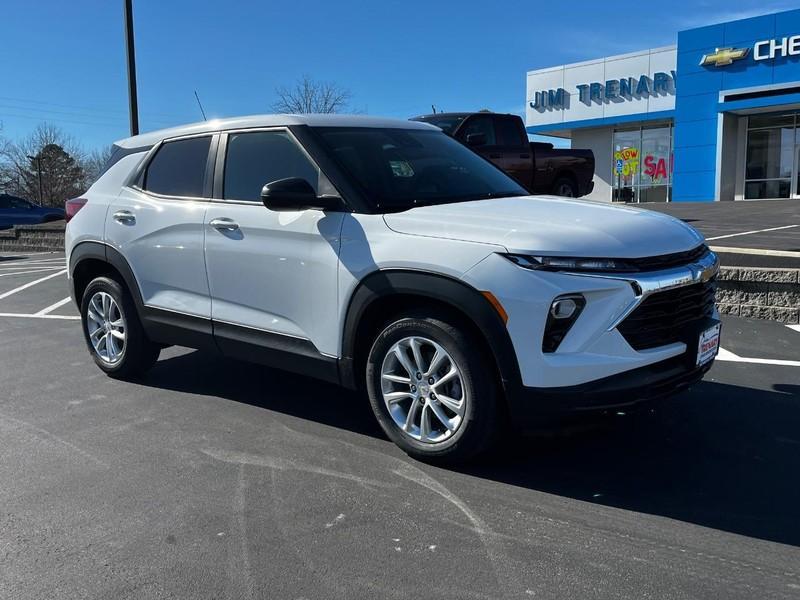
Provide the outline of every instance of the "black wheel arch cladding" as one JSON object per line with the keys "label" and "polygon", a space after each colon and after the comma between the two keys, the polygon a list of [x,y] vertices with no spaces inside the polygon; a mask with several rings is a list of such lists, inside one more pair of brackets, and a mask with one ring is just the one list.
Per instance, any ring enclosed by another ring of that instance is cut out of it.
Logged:
{"label": "black wheel arch cladding", "polygon": [[428,272],[397,269],[376,271],[363,279],[351,296],[344,323],[342,344],[341,379],[344,385],[354,388],[358,386],[357,364],[359,349],[372,341],[360,339],[367,325],[365,318],[380,302],[399,296],[412,296],[423,301],[427,299],[450,308],[471,321],[477,331],[483,338],[492,354],[504,388],[510,385],[519,385],[521,378],[516,357],[510,337],[504,323],[492,305],[479,291],[463,282],[448,276]]}

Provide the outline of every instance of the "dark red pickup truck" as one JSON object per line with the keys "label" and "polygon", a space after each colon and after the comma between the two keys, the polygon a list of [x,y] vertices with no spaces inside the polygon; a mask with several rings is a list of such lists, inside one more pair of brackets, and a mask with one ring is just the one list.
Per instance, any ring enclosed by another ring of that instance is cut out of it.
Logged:
{"label": "dark red pickup truck", "polygon": [[552,144],[547,143],[529,142],[522,118],[516,115],[486,112],[466,113],[439,113],[419,116],[410,119],[434,124],[446,133],[464,143],[512,176],[532,193],[576,197],[586,195],[592,191],[595,162],[592,150],[576,149],[554,149]]}

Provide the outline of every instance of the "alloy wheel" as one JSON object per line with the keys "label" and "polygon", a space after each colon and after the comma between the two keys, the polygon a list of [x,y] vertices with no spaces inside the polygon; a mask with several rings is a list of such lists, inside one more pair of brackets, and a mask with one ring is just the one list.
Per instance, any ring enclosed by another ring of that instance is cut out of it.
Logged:
{"label": "alloy wheel", "polygon": [[87,310],[86,326],[90,341],[97,356],[105,363],[114,364],[121,360],[125,349],[126,337],[126,324],[124,316],[119,306],[113,297],[108,292],[98,291],[91,298]]}
{"label": "alloy wheel", "polygon": [[568,183],[564,182],[559,185],[557,189],[557,195],[564,197],[574,197],[572,185]]}
{"label": "alloy wheel", "polygon": [[432,340],[422,337],[414,336],[404,338],[396,342],[385,355],[381,369],[381,387],[384,403],[393,421],[404,434],[422,443],[439,443],[452,437],[463,423],[468,398],[463,383],[462,373],[452,356],[440,345]]}

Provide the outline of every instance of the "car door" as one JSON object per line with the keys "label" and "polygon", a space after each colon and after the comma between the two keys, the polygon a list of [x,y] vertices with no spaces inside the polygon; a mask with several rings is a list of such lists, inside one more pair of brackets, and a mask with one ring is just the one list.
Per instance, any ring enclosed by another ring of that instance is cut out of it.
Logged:
{"label": "car door", "polygon": [[507,174],[513,177],[523,186],[530,189],[533,178],[533,162],[532,155],[526,134],[518,116],[510,115],[495,115],[495,127],[498,145],[503,157],[503,168]]}
{"label": "car door", "polygon": [[335,355],[337,351],[337,272],[342,213],[316,211],[276,212],[266,209],[260,198],[262,187],[269,182],[291,177],[305,177],[318,193],[334,189],[287,128],[229,132],[221,141],[216,173],[214,196],[206,214],[206,263],[211,296],[215,338],[220,349],[227,354],[247,358],[247,353],[265,348],[291,348],[295,353]]}
{"label": "car door", "polygon": [[14,222],[11,204],[11,196],[4,194],[0,194],[0,228],[5,229],[13,226]]}
{"label": "car door", "polygon": [[0,201],[0,219],[2,223],[9,226],[31,224],[38,223],[37,216],[34,205],[26,200],[15,196],[5,195]]}
{"label": "car door", "polygon": [[206,134],[165,141],[150,152],[136,180],[123,188],[118,197],[111,202],[107,213],[105,231],[106,242],[119,251],[128,262],[138,283],[144,304],[148,307],[180,315],[187,315],[207,320],[210,334],[211,304],[204,260],[204,216],[210,195],[217,136]]}

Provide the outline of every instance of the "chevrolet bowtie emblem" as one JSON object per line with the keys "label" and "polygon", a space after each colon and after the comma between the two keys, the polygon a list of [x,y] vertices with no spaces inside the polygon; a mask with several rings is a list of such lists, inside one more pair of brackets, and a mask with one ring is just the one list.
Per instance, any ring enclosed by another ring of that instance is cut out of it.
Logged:
{"label": "chevrolet bowtie emblem", "polygon": [[716,48],[715,52],[710,54],[704,54],[700,62],[700,66],[714,66],[718,67],[730,65],[736,60],[745,58],[749,52],[749,48],[738,49],[730,48]]}

